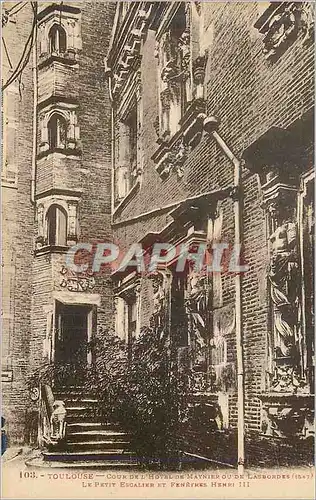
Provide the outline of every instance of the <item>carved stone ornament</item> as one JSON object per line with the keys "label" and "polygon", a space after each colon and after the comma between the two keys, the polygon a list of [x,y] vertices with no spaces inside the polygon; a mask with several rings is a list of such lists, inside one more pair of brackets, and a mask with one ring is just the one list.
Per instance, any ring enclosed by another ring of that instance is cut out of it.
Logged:
{"label": "carved stone ornament", "polygon": [[6,26],[7,22],[8,24],[10,14],[8,9],[3,8],[2,11],[2,27]]}
{"label": "carved stone ornament", "polygon": [[194,3],[196,7],[196,9],[199,15],[201,14],[202,10],[202,2],[197,0],[195,0]]}
{"label": "carved stone ornament", "polygon": [[207,54],[206,54],[202,56],[198,56],[193,62],[192,66],[193,76],[193,80],[194,84],[199,85],[204,83],[205,76],[205,72],[207,60]]}
{"label": "carved stone ornament", "polygon": [[263,52],[267,59],[273,60],[279,56],[302,34],[304,43],[308,40],[312,38],[313,30],[313,7],[312,2],[285,2],[273,2],[256,23],[255,26],[264,36],[263,40],[264,46]]}
{"label": "carved stone ornament", "polygon": [[93,276],[93,272],[88,270],[87,271],[77,272],[71,270],[64,266],[63,265],[60,272],[61,276],[60,285],[62,288],[66,288],[67,290],[75,292],[88,291],[94,288],[95,284],[95,279]]}
{"label": "carved stone ornament", "polygon": [[168,110],[170,109],[171,95],[170,91],[168,88],[161,92],[160,97],[162,109],[163,111]]}
{"label": "carved stone ornament", "polygon": [[206,316],[208,309],[208,301],[209,289],[206,275],[201,274],[197,272],[190,272],[188,279],[188,295],[186,301],[186,309],[191,318],[191,332],[192,340],[202,348],[206,346],[205,334],[206,322]]}
{"label": "carved stone ornament", "polygon": [[294,331],[297,323],[297,305],[298,283],[298,259],[296,249],[297,232],[295,223],[289,222],[277,227],[273,234],[269,237],[272,244],[272,252],[271,256],[269,276],[271,284],[271,296],[276,309],[275,322],[279,340],[277,348],[279,356],[291,356],[295,341],[295,335]]}
{"label": "carved stone ornament", "polygon": [[190,146],[184,144],[184,143],[181,139],[178,143],[173,146],[172,150],[166,152],[162,157],[156,166],[156,170],[160,176],[162,180],[164,180],[169,177],[170,173],[173,171],[176,173],[179,179],[183,177],[184,173],[183,166],[187,158],[190,151]]}
{"label": "carved stone ornament", "polygon": [[271,396],[263,396],[262,410],[261,429],[264,435],[269,436],[283,438],[289,438],[293,439],[294,436],[303,439],[313,438],[315,433],[314,422],[314,415],[311,397],[293,399]]}
{"label": "carved stone ornament", "polygon": [[314,7],[313,2],[302,2],[301,13],[301,28],[304,35],[303,42],[304,43],[312,42],[314,39],[314,24],[315,18]]}
{"label": "carved stone ornament", "polygon": [[186,29],[181,36],[179,40],[179,46],[181,53],[181,69],[183,72],[183,77],[184,79],[188,77],[189,75],[189,68],[191,56],[190,37],[190,31],[187,27]]}
{"label": "carved stone ornament", "polygon": [[181,71],[177,64],[177,60],[175,58],[170,60],[169,60],[166,64],[162,69],[161,74],[160,76],[162,81],[168,83],[168,85],[172,87],[178,84],[179,78],[181,77],[180,72]]}

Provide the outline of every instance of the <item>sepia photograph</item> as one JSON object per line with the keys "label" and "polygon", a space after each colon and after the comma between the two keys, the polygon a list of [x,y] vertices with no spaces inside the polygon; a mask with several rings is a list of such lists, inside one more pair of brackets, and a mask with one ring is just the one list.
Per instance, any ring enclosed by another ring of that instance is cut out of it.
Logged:
{"label": "sepia photograph", "polygon": [[1,54],[1,136],[2,140],[1,203],[1,449],[2,498],[7,499],[147,498],[208,499],[315,499],[314,446],[315,442],[314,207],[314,145],[315,1],[177,1],[105,0],[41,2],[29,1],[1,1],[2,31]]}

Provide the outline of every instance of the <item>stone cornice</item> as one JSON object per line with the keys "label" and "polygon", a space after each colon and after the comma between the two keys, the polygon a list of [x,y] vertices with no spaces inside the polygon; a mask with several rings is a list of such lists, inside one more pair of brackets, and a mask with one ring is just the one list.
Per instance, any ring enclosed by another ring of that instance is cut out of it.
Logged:
{"label": "stone cornice", "polygon": [[39,12],[37,16],[38,22],[40,22],[48,15],[55,12],[62,12],[79,15],[80,14],[81,10],[80,8],[73,5],[68,4],[64,4],[63,2],[58,4],[54,3],[48,4],[48,6],[39,11]]}
{"label": "stone cornice", "polygon": [[117,97],[122,91],[130,74],[136,70],[140,64],[142,42],[146,36],[150,20],[150,16],[154,5],[149,2],[135,2],[127,13],[122,23],[118,28],[118,32],[114,35],[108,55],[106,64],[112,70],[113,84],[112,91],[114,97]]}
{"label": "stone cornice", "polygon": [[58,195],[73,199],[78,199],[80,198],[82,194],[82,190],[76,190],[78,189],[73,190],[61,188],[52,188],[50,189],[42,192],[36,193],[35,198],[38,200],[48,197],[54,196],[58,196]]}
{"label": "stone cornice", "polygon": [[62,104],[69,105],[73,107],[77,107],[79,105],[78,100],[78,99],[71,97],[62,96],[62,95],[58,96],[54,96],[52,95],[46,99],[40,102],[39,102],[37,107],[38,111],[43,109],[49,106],[50,105],[57,105]]}

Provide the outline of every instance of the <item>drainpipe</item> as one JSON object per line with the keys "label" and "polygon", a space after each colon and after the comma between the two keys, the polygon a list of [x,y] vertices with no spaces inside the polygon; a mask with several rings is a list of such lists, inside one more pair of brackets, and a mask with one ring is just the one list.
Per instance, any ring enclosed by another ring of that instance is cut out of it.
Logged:
{"label": "drainpipe", "polygon": [[[241,298],[242,284],[242,273],[236,273],[235,278],[235,303],[236,325],[236,341],[237,363],[237,377],[238,431],[238,473],[243,475],[244,471],[245,454],[244,443],[245,438],[244,423],[244,415],[245,411],[244,404],[244,370],[243,347],[242,322],[242,302]],[[226,156],[230,161],[234,167],[234,190],[233,190],[235,229],[235,244],[239,246],[236,248],[241,248],[242,238],[242,222],[241,218],[242,212],[242,196],[241,173],[241,162],[233,153],[217,131],[219,122],[216,117],[212,116],[205,119],[203,125],[204,131],[214,138],[216,142]]]}
{"label": "drainpipe", "polygon": [[108,79],[109,96],[111,107],[111,215],[114,211],[115,187],[115,145],[114,147],[115,142],[115,138],[114,121],[115,117],[114,106],[114,101],[112,91],[112,72],[111,68],[107,64],[107,58],[104,58],[105,75]]}
{"label": "drainpipe", "polygon": [[35,195],[36,173],[36,167],[37,145],[37,114],[38,92],[38,81],[37,58],[37,22],[35,26],[34,40],[32,52],[33,74],[33,121],[32,128],[33,126],[32,149],[32,153],[31,176],[31,203],[35,205]]}

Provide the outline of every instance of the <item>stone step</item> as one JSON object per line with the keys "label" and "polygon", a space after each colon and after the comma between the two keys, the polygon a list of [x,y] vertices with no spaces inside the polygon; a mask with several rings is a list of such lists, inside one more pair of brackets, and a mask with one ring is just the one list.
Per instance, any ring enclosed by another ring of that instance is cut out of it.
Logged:
{"label": "stone step", "polygon": [[93,397],[93,396],[82,389],[75,388],[71,388],[69,389],[53,389],[53,393],[55,398],[57,399],[57,395],[59,399],[70,397]]}
{"label": "stone step", "polygon": [[100,423],[100,415],[97,414],[97,412],[93,413],[92,412],[82,413],[71,412],[66,415],[66,419],[67,425],[69,425],[73,424],[78,425],[82,423]]}
{"label": "stone step", "polygon": [[125,432],[121,431],[119,425],[115,423],[106,422],[102,422],[97,399],[82,389],[77,387],[65,387],[54,391],[54,398],[64,401],[67,411],[66,419],[67,425],[67,444],[65,450],[60,451],[56,450],[52,450],[43,452],[43,462],[46,466],[49,464],[54,467],[99,468],[114,468],[137,467],[137,461],[130,449],[130,444]]}
{"label": "stone step", "polygon": [[136,459],[135,455],[131,452],[123,449],[108,449],[110,450],[91,451],[61,452],[56,451],[54,452],[43,452],[44,460],[57,461],[73,462],[82,461],[91,461],[118,460],[122,462],[131,461],[135,461]]}
{"label": "stone step", "polygon": [[91,406],[80,401],[76,402],[71,402],[70,404],[66,405],[67,412],[78,412],[95,411],[95,407],[91,405]]}
{"label": "stone step", "polygon": [[115,424],[107,422],[103,423],[98,421],[94,422],[89,421],[85,422],[79,421],[75,422],[67,423],[67,431],[68,435],[71,434],[79,432],[90,431],[99,431],[108,429],[110,430],[114,430],[119,429],[119,428],[118,424]]}
{"label": "stone step", "polygon": [[100,414],[96,407],[89,407],[81,405],[71,405],[73,406],[66,407],[67,413],[66,418],[68,422],[70,417],[71,418],[75,418],[74,417],[79,421],[84,418],[88,417],[93,418],[97,417],[99,422],[100,420]]}
{"label": "stone step", "polygon": [[66,407],[88,407],[88,408],[97,406],[99,402],[95,399],[83,398],[75,398],[71,397],[67,398],[61,398],[55,397],[56,400],[59,399],[63,401]]}
{"label": "stone step", "polygon": [[67,442],[82,442],[87,440],[100,441],[105,439],[109,439],[113,440],[125,438],[126,437],[126,433],[117,430],[107,429],[91,430],[76,432],[71,432],[68,436]]}
{"label": "stone step", "polygon": [[118,449],[127,449],[130,445],[129,441],[120,439],[102,439],[104,440],[77,441],[73,442],[71,441],[67,441],[67,450],[75,452],[80,451],[102,450],[113,449],[117,448]]}
{"label": "stone step", "polygon": [[59,460],[45,460],[42,458],[38,458],[34,459],[26,460],[26,465],[29,467],[46,467],[50,469],[54,468],[59,469],[77,469],[81,470],[88,469],[98,469],[102,470],[113,469],[123,470],[124,469],[135,470],[139,470],[139,465],[137,460],[128,460],[124,461],[120,460],[102,460],[98,461],[90,460],[82,460],[75,461]]}

